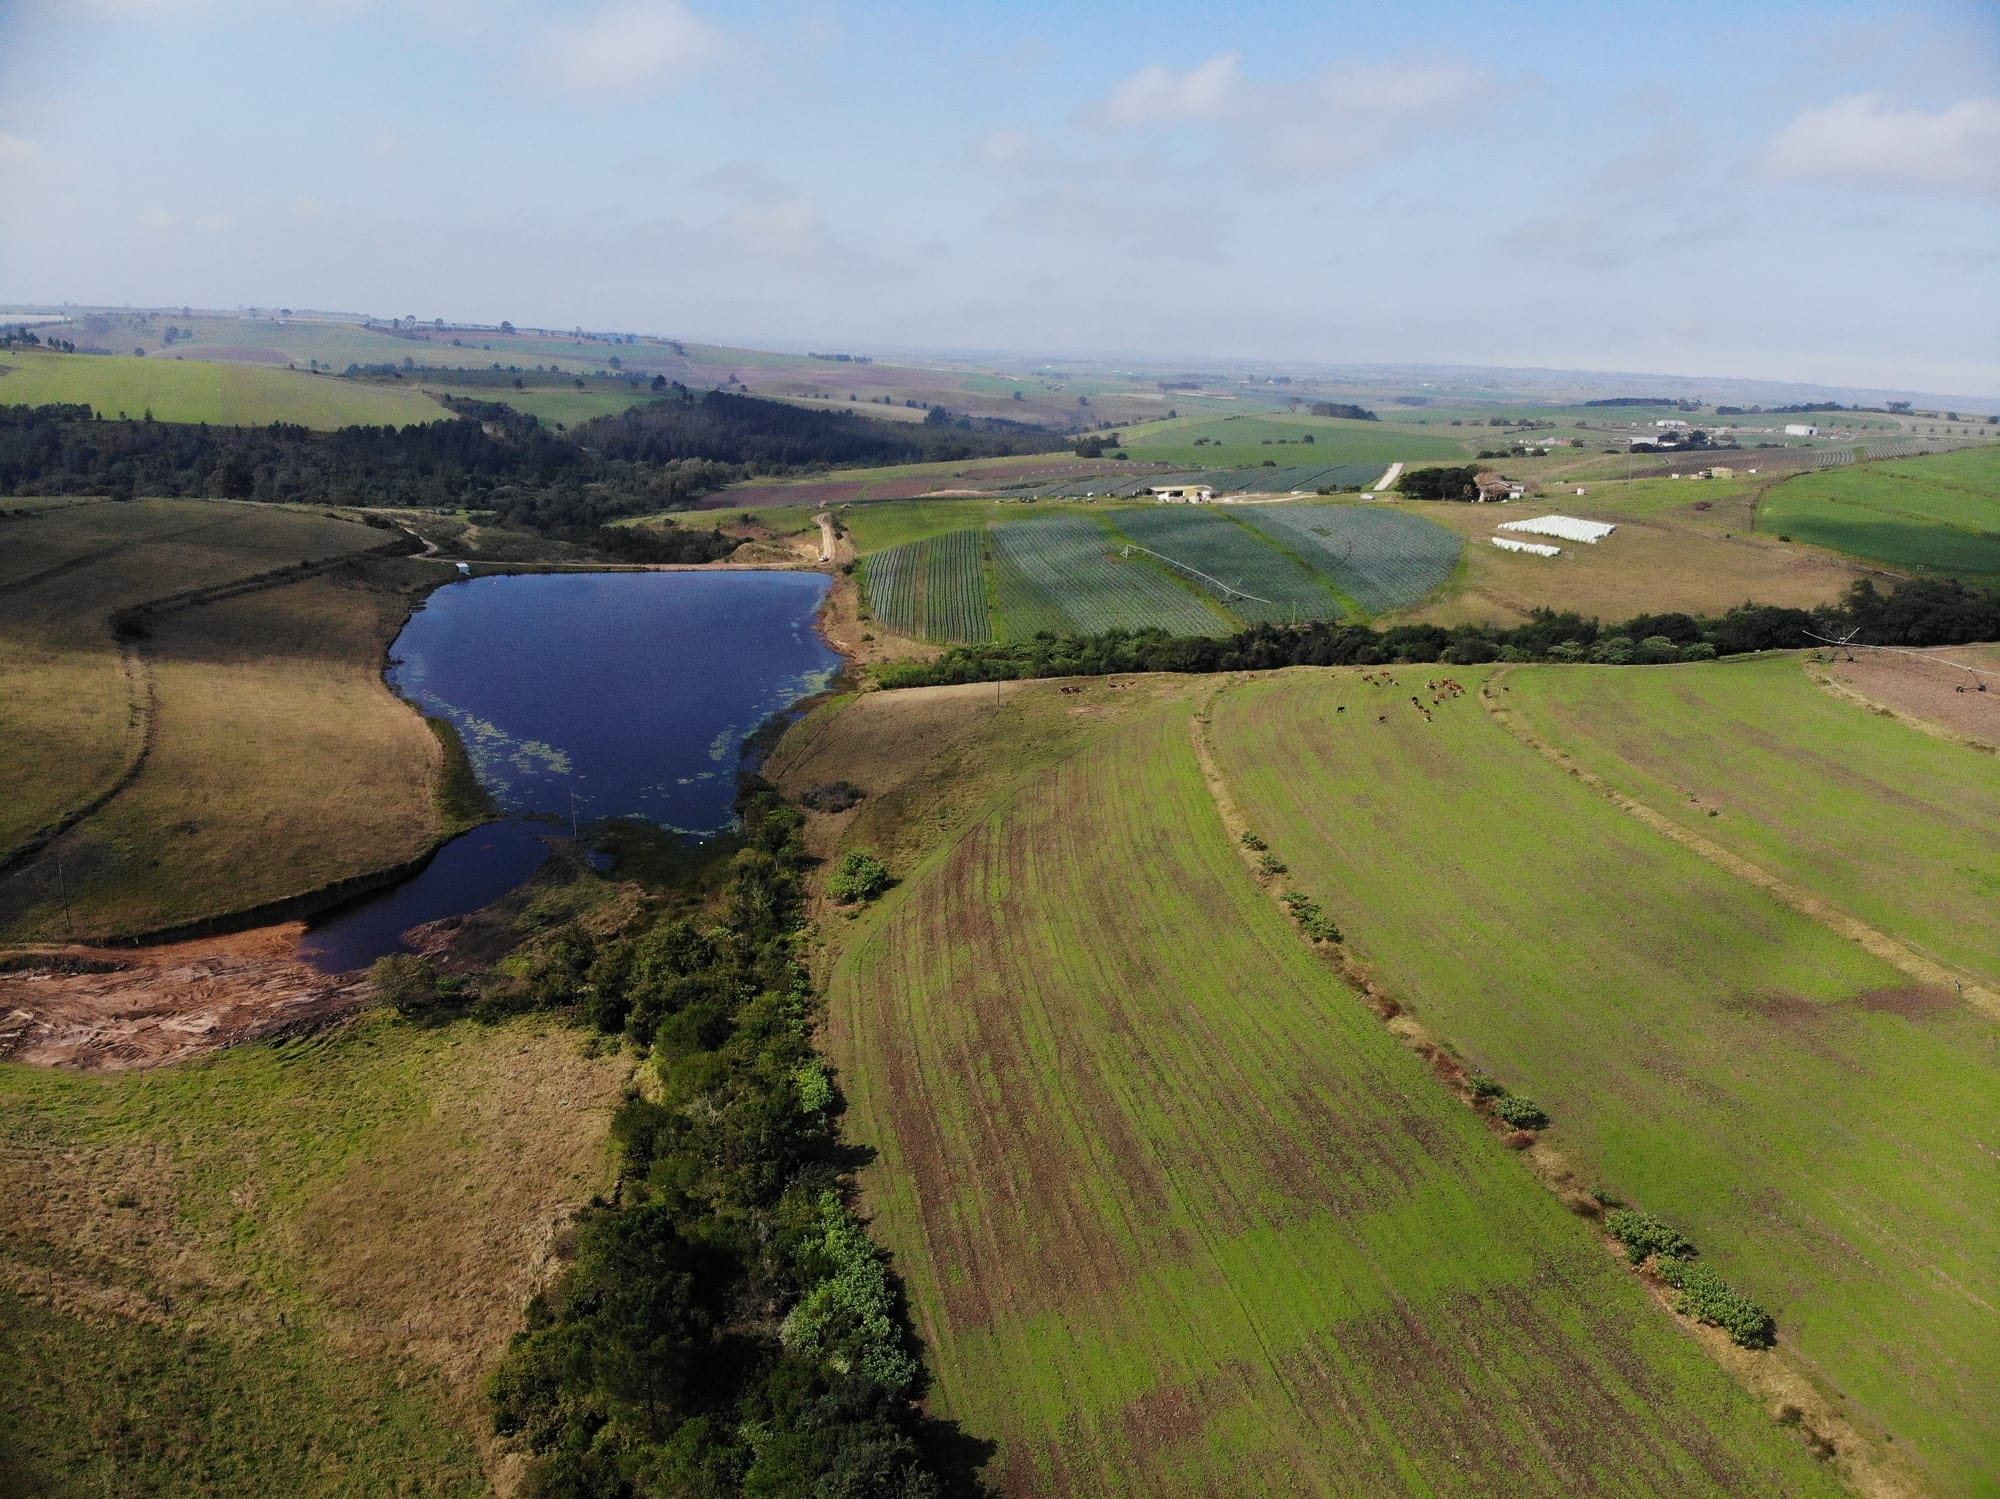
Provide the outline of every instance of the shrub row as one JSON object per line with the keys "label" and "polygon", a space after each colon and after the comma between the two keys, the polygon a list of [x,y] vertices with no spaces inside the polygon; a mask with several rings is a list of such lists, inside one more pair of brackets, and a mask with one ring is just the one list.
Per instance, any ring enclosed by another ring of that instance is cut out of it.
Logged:
{"label": "shrub row", "polygon": [[1661,1280],[1676,1291],[1675,1310],[1726,1330],[1739,1346],[1768,1348],[1774,1340],[1774,1324],[1770,1315],[1696,1258],[1698,1250],[1683,1232],[1651,1216],[1631,1209],[1617,1209],[1605,1215],[1605,1227],[1623,1245],[1629,1259],[1637,1266],[1650,1262]]}

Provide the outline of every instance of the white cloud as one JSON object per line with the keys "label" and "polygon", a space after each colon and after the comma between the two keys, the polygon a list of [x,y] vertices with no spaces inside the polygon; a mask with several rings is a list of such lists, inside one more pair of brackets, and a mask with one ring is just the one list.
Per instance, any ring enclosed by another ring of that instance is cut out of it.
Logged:
{"label": "white cloud", "polygon": [[1273,165],[1285,170],[1336,171],[1358,166],[1416,133],[1459,124],[1492,83],[1486,71],[1465,64],[1408,62],[1372,64],[1330,68],[1315,81],[1312,102],[1303,107],[1288,102],[1263,111],[1267,155]]}
{"label": "white cloud", "polygon": [[1225,117],[1237,106],[1243,81],[1239,53],[1220,54],[1183,73],[1155,65],[1143,69],[1120,82],[1102,106],[1101,115],[1111,124],[1125,128],[1193,120],[1212,121]]}
{"label": "white cloud", "polygon": [[1908,189],[1932,189],[2000,198],[2000,96],[1967,98],[1936,112],[1893,108],[1877,94],[1860,94],[1800,113],[1772,143],[1764,158],[1768,169],[1780,176]]}
{"label": "white cloud", "polygon": [[39,146],[33,141],[0,131],[0,167],[19,167],[31,165],[39,160],[42,154]]}
{"label": "white cloud", "polygon": [[145,229],[156,232],[163,231],[174,226],[177,221],[175,215],[163,207],[155,205],[142,210],[139,216],[139,223]]}
{"label": "white cloud", "polygon": [[979,156],[987,165],[1000,168],[1012,168],[1026,163],[1035,152],[1035,140],[1026,132],[1015,129],[1000,129],[991,133],[979,143]]}
{"label": "white cloud", "polygon": [[678,0],[625,0],[600,11],[580,27],[556,29],[547,38],[547,61],[562,84],[580,92],[635,92],[689,73],[715,58],[721,50],[721,35]]}

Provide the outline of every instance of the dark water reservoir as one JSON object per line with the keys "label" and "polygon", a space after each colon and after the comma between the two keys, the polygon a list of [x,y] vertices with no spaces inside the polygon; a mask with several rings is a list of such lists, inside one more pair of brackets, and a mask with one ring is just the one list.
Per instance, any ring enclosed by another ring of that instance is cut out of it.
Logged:
{"label": "dark water reservoir", "polygon": [[484,786],[509,816],[451,842],[419,875],[315,921],[300,951],[325,971],[348,971],[401,948],[400,934],[416,924],[477,909],[526,879],[546,855],[546,836],[607,817],[638,817],[698,837],[728,828],[744,741],[762,722],[824,686],[840,663],[813,625],[831,580],[817,573],[745,572],[573,573],[480,578],[443,587],[414,615],[392,647],[391,684],[428,714],[449,719],[458,729]]}

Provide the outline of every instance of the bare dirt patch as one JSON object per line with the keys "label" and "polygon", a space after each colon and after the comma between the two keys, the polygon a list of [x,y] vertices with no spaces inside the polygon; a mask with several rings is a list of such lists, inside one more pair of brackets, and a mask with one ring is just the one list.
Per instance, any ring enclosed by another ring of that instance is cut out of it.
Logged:
{"label": "bare dirt patch", "polygon": [[1921,655],[1872,650],[1857,651],[1811,669],[1811,675],[1821,684],[1931,732],[1993,751],[2000,750],[2000,651],[1992,647],[1960,647],[1927,651]]}
{"label": "bare dirt patch", "polygon": [[[0,974],[0,1059],[90,1071],[110,1071],[166,1065],[245,1040],[325,1023],[360,1008],[369,995],[366,979],[321,975],[294,955],[304,924],[293,922],[228,936],[142,949],[66,946],[29,949],[26,956],[49,961]],[[62,967],[99,966],[97,971],[62,971]]]}

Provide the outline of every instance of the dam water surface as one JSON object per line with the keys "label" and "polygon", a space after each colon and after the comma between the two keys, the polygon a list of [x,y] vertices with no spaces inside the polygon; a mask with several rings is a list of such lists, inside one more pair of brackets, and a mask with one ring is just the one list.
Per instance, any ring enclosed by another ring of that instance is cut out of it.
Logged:
{"label": "dam water surface", "polygon": [[318,918],[303,938],[301,953],[326,972],[353,970],[402,947],[402,933],[416,924],[477,909],[528,878],[548,853],[547,838],[608,818],[635,817],[696,837],[728,829],[746,738],[761,724],[827,684],[840,662],[814,625],[831,579],[813,572],[538,573],[478,578],[440,588],[412,617],[391,648],[390,684],[427,714],[452,722],[504,818],[455,839],[413,877]]}

